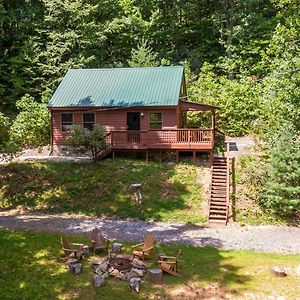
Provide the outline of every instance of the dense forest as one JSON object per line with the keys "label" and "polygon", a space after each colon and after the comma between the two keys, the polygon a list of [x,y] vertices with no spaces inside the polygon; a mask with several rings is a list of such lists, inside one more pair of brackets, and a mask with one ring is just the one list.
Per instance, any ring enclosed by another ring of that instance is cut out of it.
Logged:
{"label": "dense forest", "polygon": [[[2,153],[15,153],[20,146],[39,146],[49,143],[49,118],[46,105],[51,95],[69,68],[87,68],[174,65],[184,62],[188,84],[189,100],[217,105],[221,107],[218,113],[218,127],[230,135],[255,134],[265,142],[267,158],[260,162],[262,169],[256,171],[255,179],[262,188],[259,193],[264,196],[264,205],[277,209],[280,213],[290,214],[300,210],[300,150],[299,145],[300,117],[300,6],[299,0],[171,0],[13,0],[0,0],[0,135],[0,146]],[[201,121],[194,117],[189,121],[196,123]]]}

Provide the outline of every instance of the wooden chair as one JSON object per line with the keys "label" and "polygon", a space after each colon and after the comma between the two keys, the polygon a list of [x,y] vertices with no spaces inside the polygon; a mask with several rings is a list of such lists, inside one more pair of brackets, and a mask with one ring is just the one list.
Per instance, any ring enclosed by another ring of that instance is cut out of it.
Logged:
{"label": "wooden chair", "polygon": [[[145,258],[149,258],[151,257],[154,245],[154,236],[150,234],[148,234],[145,239],[144,243],[142,243],[135,245],[132,246],[133,256],[134,258],[135,256],[142,259],[143,261]],[[137,248],[142,248],[139,250],[134,250]]]}
{"label": "wooden chair", "polygon": [[158,262],[161,269],[161,270],[166,272],[172,275],[176,276],[180,276],[180,272],[178,268],[178,260],[181,253],[181,251],[180,249],[176,256],[160,256],[160,260]]}
{"label": "wooden chair", "polygon": [[91,236],[91,240],[93,252],[95,255],[97,249],[98,250],[102,250],[106,249],[108,251],[109,246],[110,242],[111,242],[115,241],[112,239],[108,239],[104,237],[100,229],[98,228],[94,228],[92,231]]}
{"label": "wooden chair", "polygon": [[81,259],[83,255],[83,244],[77,243],[69,243],[65,237],[63,236],[61,236],[61,245],[65,255],[66,259],[72,258],[77,259]]}

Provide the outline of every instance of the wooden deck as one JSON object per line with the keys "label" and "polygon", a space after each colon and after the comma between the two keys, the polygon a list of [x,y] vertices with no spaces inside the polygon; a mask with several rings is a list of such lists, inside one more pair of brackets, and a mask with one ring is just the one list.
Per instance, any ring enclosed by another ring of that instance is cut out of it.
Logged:
{"label": "wooden deck", "polygon": [[164,129],[162,130],[121,131],[112,131],[107,142],[111,144],[113,150],[145,150],[149,149],[172,150],[188,150],[209,151],[213,149],[214,145],[214,134],[213,129]]}

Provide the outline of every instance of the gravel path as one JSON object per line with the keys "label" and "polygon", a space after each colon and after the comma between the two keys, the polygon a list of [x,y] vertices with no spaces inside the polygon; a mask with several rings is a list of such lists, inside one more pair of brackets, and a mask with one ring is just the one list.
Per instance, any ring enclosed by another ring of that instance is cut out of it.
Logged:
{"label": "gravel path", "polygon": [[200,246],[212,246],[224,249],[248,249],[267,252],[290,253],[300,253],[300,228],[283,226],[240,226],[236,224],[231,224],[225,227],[211,227],[177,223],[150,222],[127,220],[102,219],[89,217],[60,214],[53,215],[49,214],[33,213],[21,213],[18,211],[12,210],[0,212],[0,228],[14,229],[27,231],[48,232],[60,232],[74,234],[87,234],[96,226],[101,228],[105,235],[122,241],[139,242],[143,240],[147,232],[152,233],[158,242],[170,242]]}

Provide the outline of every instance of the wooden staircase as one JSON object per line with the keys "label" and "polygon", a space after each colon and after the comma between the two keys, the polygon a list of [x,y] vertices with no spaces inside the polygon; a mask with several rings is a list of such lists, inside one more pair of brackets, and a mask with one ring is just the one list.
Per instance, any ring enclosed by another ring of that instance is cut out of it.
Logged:
{"label": "wooden staircase", "polygon": [[227,150],[227,157],[213,157],[212,166],[212,176],[210,196],[209,207],[209,223],[222,224],[226,225],[228,220],[229,208],[229,156]]}

